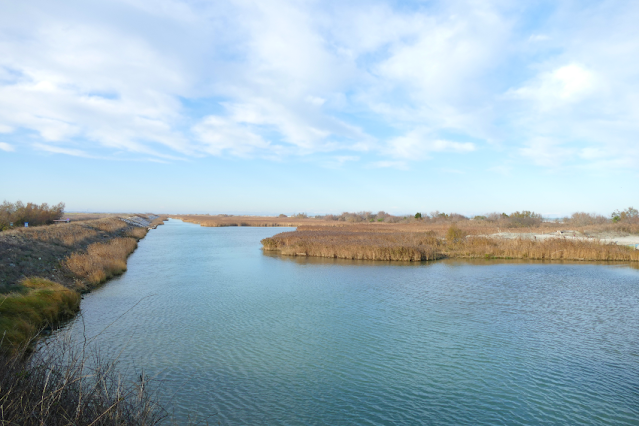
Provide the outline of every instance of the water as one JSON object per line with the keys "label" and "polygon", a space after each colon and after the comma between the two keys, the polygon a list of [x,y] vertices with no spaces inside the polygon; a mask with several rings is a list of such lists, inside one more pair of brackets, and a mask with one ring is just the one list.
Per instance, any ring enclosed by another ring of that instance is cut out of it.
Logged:
{"label": "water", "polygon": [[99,335],[95,340],[106,356],[120,355],[120,366],[126,373],[141,368],[162,380],[160,395],[179,419],[194,418],[227,425],[438,425],[542,425],[549,424],[639,425],[639,270],[621,266],[577,264],[450,262],[407,264],[292,258],[262,254],[259,240],[287,229],[277,228],[205,228],[172,220],[149,234],[130,258],[128,273],[86,296],[82,303],[82,315],[66,327],[75,337]]}

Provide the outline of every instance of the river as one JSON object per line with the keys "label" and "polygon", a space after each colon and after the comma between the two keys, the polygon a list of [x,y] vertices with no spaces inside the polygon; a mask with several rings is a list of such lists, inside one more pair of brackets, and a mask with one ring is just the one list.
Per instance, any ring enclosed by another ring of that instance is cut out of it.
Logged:
{"label": "river", "polygon": [[66,332],[78,339],[92,338],[105,357],[119,356],[119,368],[131,377],[143,369],[148,376],[157,376],[160,399],[174,412],[179,424],[187,418],[225,425],[532,425],[569,424],[592,425],[639,425],[639,270],[624,265],[438,261],[408,264],[285,257],[263,254],[259,241],[289,228],[207,228],[171,220],[149,233],[129,259],[127,272],[84,297],[81,315],[53,335],[54,340]]}

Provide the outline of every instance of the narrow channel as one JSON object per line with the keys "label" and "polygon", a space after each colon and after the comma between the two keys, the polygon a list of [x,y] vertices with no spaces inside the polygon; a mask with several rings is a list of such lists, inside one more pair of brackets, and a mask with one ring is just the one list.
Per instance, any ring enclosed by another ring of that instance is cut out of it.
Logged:
{"label": "narrow channel", "polygon": [[283,232],[283,228],[207,228],[171,220],[148,234],[128,261],[128,272],[84,297],[81,315],[52,336],[53,340],[69,333],[74,339],[90,338],[105,357],[118,357],[120,370],[131,379],[143,369],[147,375],[156,378],[160,398],[180,422],[188,418],[226,425],[257,424],[280,425],[409,425],[420,424],[495,425],[577,424],[586,425],[639,425],[639,270],[622,265],[558,264],[527,262],[426,262],[409,264],[281,257],[262,253],[259,240]]}

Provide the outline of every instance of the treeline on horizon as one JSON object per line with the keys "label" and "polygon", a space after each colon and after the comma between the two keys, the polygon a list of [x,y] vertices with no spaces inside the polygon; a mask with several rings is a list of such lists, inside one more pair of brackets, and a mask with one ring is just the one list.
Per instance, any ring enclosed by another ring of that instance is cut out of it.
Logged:
{"label": "treeline on horizon", "polygon": [[[345,212],[340,215],[327,214],[314,216],[316,219],[357,223],[368,222],[400,223],[413,222],[423,222],[430,223],[470,221],[482,222],[506,228],[529,227],[539,226],[543,221],[549,221],[579,226],[597,225],[611,223],[624,223],[639,224],[639,210],[630,207],[625,210],[616,210],[608,217],[593,213],[577,212],[568,217],[556,219],[544,219],[542,215],[531,211],[517,211],[510,214],[496,212],[470,217],[457,213],[446,213],[435,211],[428,214],[419,212],[413,215],[394,215],[381,211],[375,214],[369,211],[355,212]],[[292,216],[300,219],[310,217],[303,212]],[[286,217],[283,213],[280,217]]]}
{"label": "treeline on horizon", "polygon": [[14,203],[9,202],[5,200],[0,206],[0,232],[11,228],[11,224],[15,227],[22,227],[26,223],[33,226],[52,224],[54,220],[60,219],[64,213],[65,204],[62,202],[56,205],[50,206],[46,203],[40,205],[29,202],[25,204],[21,201]]}

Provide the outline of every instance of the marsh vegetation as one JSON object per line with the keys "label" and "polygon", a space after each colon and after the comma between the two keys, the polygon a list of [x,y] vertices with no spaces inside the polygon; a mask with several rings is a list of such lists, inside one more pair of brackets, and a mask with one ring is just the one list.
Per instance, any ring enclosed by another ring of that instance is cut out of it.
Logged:
{"label": "marsh vegetation", "polygon": [[306,222],[295,231],[279,234],[261,241],[265,250],[277,251],[284,255],[328,257],[350,259],[416,261],[446,258],[485,258],[599,261],[639,261],[639,250],[610,241],[615,238],[639,234],[639,217],[633,215],[634,209],[628,208],[625,215],[615,212],[610,220],[597,214],[575,213],[570,217],[559,220],[545,221],[540,214],[529,211],[515,212],[509,215],[496,213],[468,218],[458,214],[447,214],[436,212],[426,215],[420,213],[402,218],[394,217],[390,219],[381,212],[376,215],[365,213],[345,213],[338,217],[325,217]]}

